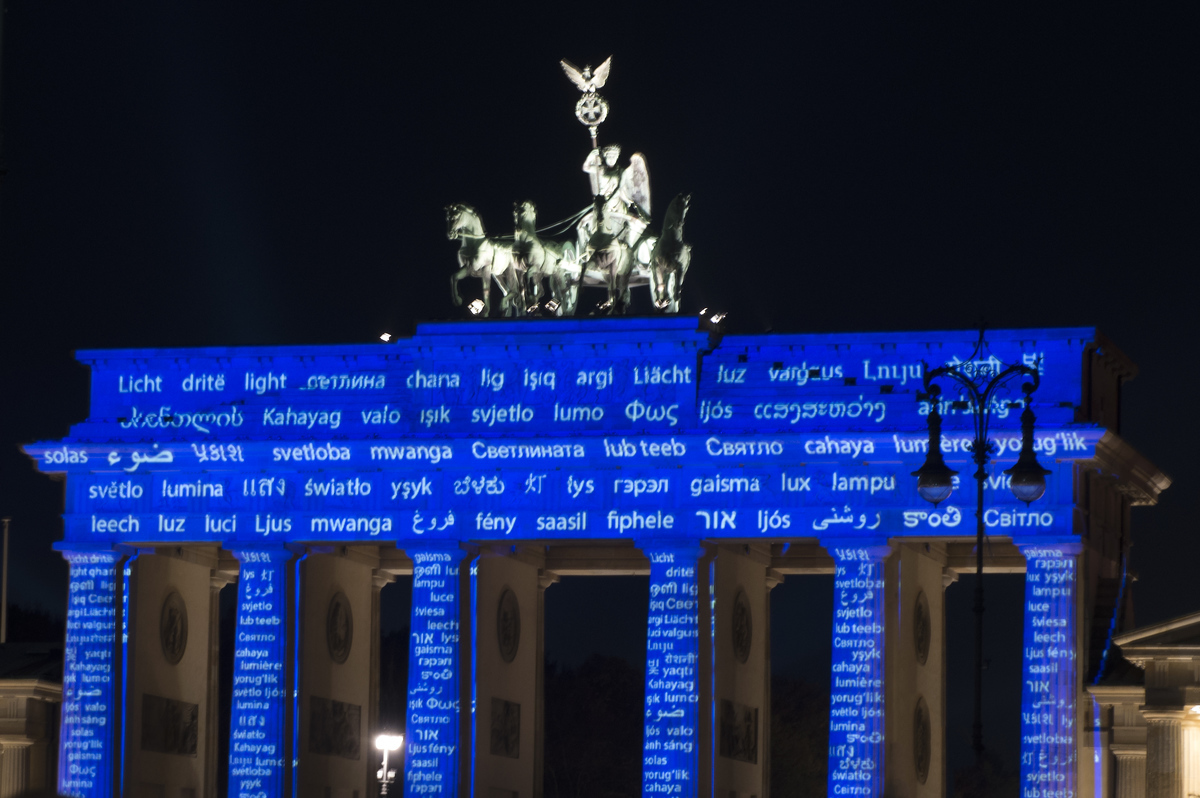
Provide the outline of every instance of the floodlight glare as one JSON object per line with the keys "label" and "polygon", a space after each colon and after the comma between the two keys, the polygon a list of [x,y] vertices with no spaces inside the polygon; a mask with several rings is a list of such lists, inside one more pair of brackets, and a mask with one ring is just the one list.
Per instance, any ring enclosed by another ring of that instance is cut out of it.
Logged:
{"label": "floodlight glare", "polygon": [[386,332],[380,335],[380,340],[384,342],[389,342],[391,339],[391,334]]}
{"label": "floodlight glare", "polygon": [[401,747],[403,740],[403,735],[388,735],[384,734],[377,736],[375,742],[376,748],[381,751],[396,751]]}
{"label": "floodlight glare", "polygon": [[484,309],[484,305],[482,301],[477,298],[468,304],[468,310],[473,315],[480,315]]}

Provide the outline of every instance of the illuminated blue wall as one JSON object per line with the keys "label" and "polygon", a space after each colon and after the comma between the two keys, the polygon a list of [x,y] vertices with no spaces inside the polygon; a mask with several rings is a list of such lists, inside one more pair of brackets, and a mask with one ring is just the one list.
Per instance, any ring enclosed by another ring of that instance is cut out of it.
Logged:
{"label": "illuminated blue wall", "polygon": [[409,547],[408,552],[414,563],[408,687],[404,782],[404,796],[457,796],[462,751],[461,725],[461,659],[458,655],[462,596],[460,570],[466,553],[455,545]]}
{"label": "illuminated blue wall", "polygon": [[110,551],[64,551],[70,566],[69,591],[64,658],[64,674],[58,782],[60,791],[77,796],[110,796],[115,792],[120,750],[116,727],[119,720],[118,705],[123,697],[118,676],[119,661],[117,641],[118,606],[121,596],[120,554]]}
{"label": "illuminated blue wall", "polygon": [[884,672],[885,584],[882,563],[890,551],[884,540],[834,544],[827,547],[835,562],[833,640],[832,638],[828,786],[828,796],[863,795],[882,796],[884,784]]}
{"label": "illuminated blue wall", "polygon": [[[457,783],[461,758],[459,665],[442,667],[441,642],[458,622],[460,545],[476,540],[632,539],[647,552],[697,550],[702,540],[819,538],[830,550],[872,551],[873,542],[900,536],[973,536],[973,495],[958,493],[936,510],[918,498],[911,475],[926,457],[928,403],[921,394],[925,364],[959,363],[974,350],[975,333],[875,333],[709,337],[691,319],[657,318],[439,324],[422,326],[414,337],[391,344],[223,349],[94,351],[79,354],[91,370],[91,413],[66,439],[25,447],[42,471],[67,473],[64,550],[141,543],[218,543],[238,554],[312,542],[359,541],[395,545],[413,555],[452,552],[443,572],[423,571],[414,590],[413,632],[435,643],[411,643],[406,796]],[[1092,457],[1103,430],[1083,419],[1083,364],[1094,330],[991,331],[981,369],[1015,361],[1038,367],[1042,380],[1033,402],[1038,418],[1035,448],[1051,472],[1045,497],[1028,509],[1014,499],[1000,471],[1015,461],[1020,445],[1019,380],[992,405],[997,457],[986,486],[986,524],[992,534],[1061,540],[1073,536],[1073,461]],[[867,731],[838,730],[831,738],[830,780],[872,762],[880,778],[882,721],[862,715]],[[949,383],[942,385],[943,451],[950,466],[969,473],[972,418]],[[696,790],[696,752],[670,748],[666,765],[646,764],[646,782]],[[689,702],[671,705],[661,719],[648,702],[647,743],[682,727],[699,733]],[[284,703],[271,701],[253,723],[284,750]],[[269,796],[282,784],[282,765],[254,763]],[[847,587],[862,609],[877,613],[876,598]],[[874,707],[867,692],[848,694],[857,712]],[[671,657],[690,657],[693,644],[676,636]],[[254,660],[283,663],[284,649],[271,648]],[[837,640],[861,639],[835,629],[835,663],[841,663]],[[653,585],[676,584],[655,565]],[[238,624],[259,617],[241,606]],[[274,604],[261,618],[287,616]],[[249,654],[236,664],[249,675]],[[651,772],[688,774],[652,779]]]}
{"label": "illuminated blue wall", "polygon": [[643,796],[674,795],[693,798],[698,795],[700,731],[700,655],[699,635],[702,619],[708,615],[707,607],[698,592],[698,560],[705,552],[698,546],[682,541],[674,543],[656,543],[641,547],[651,563],[644,705]]}
{"label": "illuminated blue wall", "polygon": [[289,738],[285,723],[288,705],[292,699],[287,677],[290,659],[288,655],[287,564],[293,554],[283,547],[234,550],[239,561],[238,602],[233,671],[231,727],[228,762],[230,795],[282,796],[284,792]]}
{"label": "illuminated blue wall", "polygon": [[1077,718],[1076,699],[1078,694],[1076,641],[1077,563],[1081,545],[1073,538],[1057,541],[1017,542],[1026,558],[1025,618],[1022,677],[1021,738],[1021,798],[1069,798],[1075,795]]}

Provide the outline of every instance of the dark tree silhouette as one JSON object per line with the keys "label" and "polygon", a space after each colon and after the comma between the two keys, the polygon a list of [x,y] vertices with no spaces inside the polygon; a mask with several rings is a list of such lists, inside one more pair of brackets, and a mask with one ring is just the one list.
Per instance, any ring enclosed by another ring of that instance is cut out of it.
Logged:
{"label": "dark tree silhouette", "polygon": [[547,798],[633,798],[641,794],[642,750],[643,674],[623,659],[594,654],[576,669],[559,668],[556,664],[547,663],[545,675],[545,770],[544,793]]}
{"label": "dark tree silhouette", "polygon": [[771,764],[770,781],[772,798],[796,798],[825,795],[827,787],[828,753],[829,693],[827,688],[812,685],[798,678],[775,675],[771,681]]}

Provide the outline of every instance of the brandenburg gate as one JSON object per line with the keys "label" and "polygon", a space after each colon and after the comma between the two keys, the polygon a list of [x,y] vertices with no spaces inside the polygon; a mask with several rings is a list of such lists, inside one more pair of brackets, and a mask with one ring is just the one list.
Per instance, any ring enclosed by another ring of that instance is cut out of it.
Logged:
{"label": "brandenburg gate", "polygon": [[[830,796],[945,795],[945,586],[975,566],[975,487],[970,443],[974,409],[946,382],[938,395],[924,385],[928,370],[950,364],[985,374],[1019,362],[1041,378],[1029,404],[1037,420],[1026,442],[1020,379],[990,403],[992,445],[983,489],[989,572],[1025,572],[1021,762],[1022,798],[1068,798],[1096,787],[1091,709],[1084,687],[1112,642],[1112,581],[1120,578],[1132,506],[1154,502],[1166,479],[1118,436],[1120,385],[1136,368],[1094,329],[991,330],[981,351],[972,332],[723,335],[687,317],[428,323],[408,339],[369,345],[80,352],[91,373],[91,414],[64,439],[25,447],[41,471],[65,478],[64,539],[56,546],[71,565],[58,789],[74,796],[215,796],[222,780],[236,798],[361,796],[377,793],[375,734],[404,731],[398,782],[405,796],[541,796],[543,613],[546,590],[564,575],[649,575],[642,795],[765,797],[768,793],[770,632],[769,593],[783,579],[834,574],[834,619],[832,649],[828,782]],[[413,577],[406,729],[379,729],[379,597],[382,586],[407,573]],[[238,595],[228,761],[219,761],[218,592],[232,582]],[[928,460],[933,410],[942,420],[934,445],[963,483],[936,507],[918,496],[915,472]],[[1013,495],[1006,475],[1027,442],[1046,471],[1044,496],[1027,506]]]}

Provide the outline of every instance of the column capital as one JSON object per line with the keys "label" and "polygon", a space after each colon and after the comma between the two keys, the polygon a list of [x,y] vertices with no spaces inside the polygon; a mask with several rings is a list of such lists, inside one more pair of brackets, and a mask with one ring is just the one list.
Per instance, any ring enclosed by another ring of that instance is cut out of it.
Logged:
{"label": "column capital", "polygon": [[1113,744],[1108,747],[1112,754],[1119,759],[1125,759],[1129,760],[1146,758],[1146,745]]}
{"label": "column capital", "polygon": [[1145,720],[1149,723],[1178,724],[1181,726],[1187,715],[1187,711],[1180,709],[1157,708],[1147,706],[1143,706],[1138,708]]}

